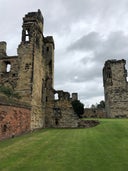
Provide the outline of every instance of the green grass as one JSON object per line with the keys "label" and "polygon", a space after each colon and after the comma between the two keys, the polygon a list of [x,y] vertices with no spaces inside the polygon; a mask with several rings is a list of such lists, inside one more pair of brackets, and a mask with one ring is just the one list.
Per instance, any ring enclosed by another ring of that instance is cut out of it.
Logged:
{"label": "green grass", "polygon": [[8,140],[0,142],[0,171],[127,171],[128,169],[128,119],[101,119],[101,124],[97,126],[92,128],[82,129],[45,129]]}

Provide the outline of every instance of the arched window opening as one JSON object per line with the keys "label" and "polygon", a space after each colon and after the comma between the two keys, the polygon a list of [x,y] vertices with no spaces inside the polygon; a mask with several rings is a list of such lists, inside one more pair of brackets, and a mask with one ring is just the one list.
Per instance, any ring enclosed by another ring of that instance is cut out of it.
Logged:
{"label": "arched window opening", "polygon": [[59,97],[57,92],[55,95],[54,93],[54,98],[55,100],[59,100]]}

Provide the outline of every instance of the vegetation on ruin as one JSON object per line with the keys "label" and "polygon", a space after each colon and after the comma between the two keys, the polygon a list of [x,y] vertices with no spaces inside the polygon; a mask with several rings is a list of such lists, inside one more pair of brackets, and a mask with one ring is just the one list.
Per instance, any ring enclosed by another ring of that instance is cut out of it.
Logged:
{"label": "vegetation on ruin", "polygon": [[2,93],[6,95],[7,97],[12,98],[10,97],[14,98],[12,97],[19,99],[20,97],[18,93],[14,92],[11,88],[3,86],[4,85],[0,85],[0,93]]}
{"label": "vegetation on ruin", "polygon": [[128,119],[100,119],[101,124],[97,126],[92,128],[82,129],[44,129],[28,134],[8,140],[0,142],[0,171],[15,171],[19,170],[26,171],[72,171],[115,171],[126,171],[128,168]]}
{"label": "vegetation on ruin", "polygon": [[82,118],[81,117],[84,112],[84,104],[82,103],[78,100],[74,100],[73,102],[72,100],[72,106],[74,110],[74,111],[78,116],[78,117]]}

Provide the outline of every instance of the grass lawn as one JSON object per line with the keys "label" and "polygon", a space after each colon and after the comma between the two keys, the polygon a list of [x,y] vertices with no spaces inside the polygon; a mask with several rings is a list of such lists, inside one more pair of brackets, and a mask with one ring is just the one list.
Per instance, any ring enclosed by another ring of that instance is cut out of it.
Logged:
{"label": "grass lawn", "polygon": [[101,124],[97,126],[92,128],[80,129],[45,129],[8,140],[0,142],[0,171],[128,171],[128,119],[100,119]]}

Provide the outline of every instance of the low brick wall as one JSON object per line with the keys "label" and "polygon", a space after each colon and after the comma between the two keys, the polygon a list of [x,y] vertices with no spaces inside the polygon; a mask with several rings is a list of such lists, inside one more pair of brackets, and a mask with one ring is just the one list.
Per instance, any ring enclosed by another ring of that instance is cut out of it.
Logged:
{"label": "low brick wall", "polygon": [[20,107],[4,105],[0,105],[0,140],[16,136],[26,132],[30,131],[30,117],[31,117],[30,113],[30,109],[24,108],[25,107]]}

